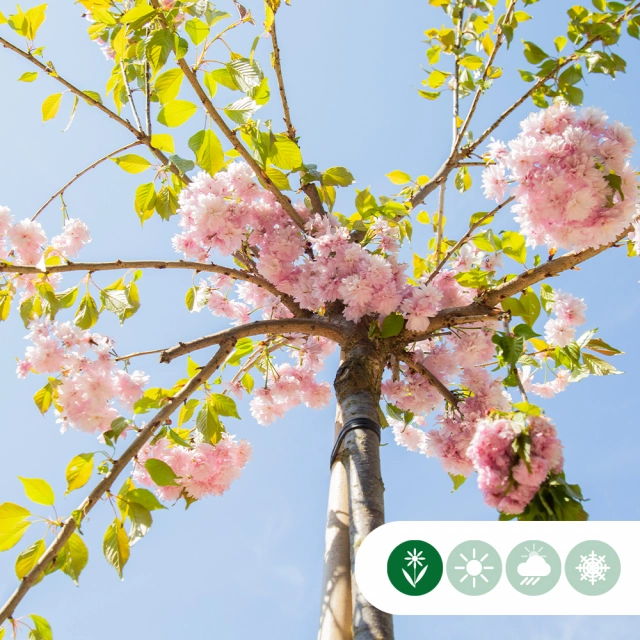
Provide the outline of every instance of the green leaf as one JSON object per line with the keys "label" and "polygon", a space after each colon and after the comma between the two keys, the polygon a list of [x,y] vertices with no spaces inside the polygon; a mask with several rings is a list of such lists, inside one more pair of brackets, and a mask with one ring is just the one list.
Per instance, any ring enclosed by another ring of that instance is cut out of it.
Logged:
{"label": "green leaf", "polygon": [[430,92],[422,90],[418,90],[419,95],[424,98],[430,100],[436,100],[441,94],[438,92]]}
{"label": "green leaf", "polygon": [[212,71],[208,73],[209,82],[214,82],[221,85],[230,90],[235,91],[239,90],[238,86],[227,68],[220,68]]}
{"label": "green leaf", "polygon": [[470,175],[466,167],[461,167],[456,174],[454,181],[455,188],[461,193],[463,193],[470,188],[472,184],[472,180]]}
{"label": "green leaf", "polygon": [[385,174],[388,179],[394,184],[398,185],[405,184],[411,181],[410,175],[406,173],[399,170],[395,170],[387,174]]}
{"label": "green leaf", "polygon": [[155,484],[159,486],[179,486],[175,481],[178,476],[174,472],[170,466],[162,460],[153,458],[149,458],[145,463],[145,467]]}
{"label": "green leaf", "polygon": [[20,541],[27,529],[33,522],[27,520],[17,523],[13,528],[0,532],[0,552],[6,551],[16,545]]}
{"label": "green leaf", "polygon": [[166,64],[170,53],[174,46],[174,38],[172,33],[167,29],[162,29],[154,31],[145,48],[147,58],[150,64],[154,74]]}
{"label": "green leaf", "polygon": [[156,199],[156,210],[159,216],[164,220],[168,220],[169,218],[177,213],[178,199],[173,189],[164,185],[158,193]]}
{"label": "green leaf", "polygon": [[[123,24],[133,24],[142,20],[145,20],[151,17],[155,12],[154,8],[146,4],[141,4],[125,12],[121,17],[119,21]],[[99,5],[101,3],[95,3]]]}
{"label": "green leaf", "polygon": [[117,165],[128,173],[137,174],[142,172],[149,168],[151,164],[147,159],[135,154],[127,154],[115,158],[111,158]]}
{"label": "green leaf", "polygon": [[123,570],[129,558],[130,554],[130,548],[128,536],[124,528],[123,522],[117,517],[109,526],[106,531],[103,542],[103,552],[106,559],[116,570],[121,579]]}
{"label": "green leaf", "polygon": [[142,506],[150,511],[162,509],[166,509],[166,507],[160,503],[156,496],[149,490],[142,488],[136,488],[126,493],[125,499],[130,502],[133,502]]}
{"label": "green leaf", "polygon": [[146,508],[136,503],[131,503],[128,508],[128,514],[131,524],[129,539],[130,545],[134,544],[139,540],[146,535],[152,525],[153,521],[150,511]]}
{"label": "green leaf", "polygon": [[42,117],[43,123],[55,117],[59,109],[62,97],[62,93],[58,93],[50,96],[46,98],[42,105]]}
{"label": "green leaf", "polygon": [[30,632],[30,640],[53,640],[53,636],[51,628],[47,620],[32,613],[30,616],[36,628]]}
{"label": "green leaf", "polygon": [[276,166],[285,170],[291,170],[299,168],[302,164],[302,158],[299,147],[287,137],[280,134],[275,134],[274,153],[269,155],[269,160]]}
{"label": "green leaf", "polygon": [[183,175],[194,169],[195,165],[193,161],[182,158],[175,154],[168,157],[169,161],[178,168],[181,174]]}
{"label": "green leaf", "polygon": [[195,153],[197,164],[204,170],[212,176],[225,166],[224,153],[221,143],[213,131],[209,130],[203,130],[198,132],[188,140],[188,144],[191,150]]}
{"label": "green leaf", "polygon": [[533,289],[529,288],[520,296],[520,302],[524,311],[521,315],[527,324],[532,327],[539,316],[541,309],[541,305],[539,300]]}
{"label": "green leaf", "polygon": [[31,515],[30,511],[23,507],[14,503],[8,502],[0,504],[0,534],[3,534],[12,531],[15,527],[23,522]]}
{"label": "green leaf", "polygon": [[562,36],[559,36],[554,39],[554,44],[558,52],[561,52],[566,45],[568,41],[566,37]]}
{"label": "green leaf", "polygon": [[38,76],[38,72],[24,72],[18,79],[18,81],[30,83],[36,80]]}
{"label": "green leaf", "polygon": [[77,584],[79,576],[88,563],[89,553],[86,545],[81,537],[75,531],[65,545],[66,552],[66,561],[60,569],[67,575]]}
{"label": "green leaf", "polygon": [[22,580],[35,566],[46,550],[45,540],[42,539],[35,542],[22,552],[20,554],[16,560],[15,569],[16,575],[19,580]]}
{"label": "green leaf", "polygon": [[245,97],[238,100],[224,108],[224,112],[230,119],[239,124],[243,124],[247,123],[258,109],[259,108],[256,102],[250,98]]}
{"label": "green leaf", "polygon": [[219,419],[218,414],[214,406],[210,403],[206,402],[199,411],[196,420],[196,426],[198,430],[203,436],[205,441],[213,444],[217,444],[221,438],[224,428]]}
{"label": "green leaf", "polygon": [[586,345],[586,348],[597,352],[607,356],[612,356],[621,354],[625,353],[613,347],[608,344],[603,340],[599,338],[593,338],[595,339],[590,339]]}
{"label": "green leaf", "polygon": [[[184,75],[181,69],[175,67],[164,72],[157,77],[154,83],[154,87],[161,105],[174,100],[178,96]],[[172,148],[170,152],[174,152]]]}
{"label": "green leaf", "polygon": [[213,408],[219,416],[230,417],[241,419],[237,411],[236,402],[230,397],[226,395],[217,393],[211,393],[207,399],[207,402],[210,403]]}
{"label": "green leaf", "polygon": [[155,188],[153,183],[145,183],[140,185],[139,185],[136,191],[134,202],[134,208],[142,224],[152,216],[156,202],[156,195]]}
{"label": "green leaf", "polygon": [[401,333],[404,327],[405,321],[402,315],[394,312],[388,315],[383,321],[381,331],[381,338],[386,338],[393,337]]}
{"label": "green leaf", "polygon": [[453,482],[453,488],[452,493],[458,490],[464,483],[467,479],[467,477],[463,475],[457,475],[450,473],[448,474]]}
{"label": "green leaf", "polygon": [[[484,212],[480,211],[482,212],[477,212],[473,214],[470,218],[469,223],[470,228],[475,225],[482,226],[489,224],[493,221],[493,216],[488,216],[488,212]],[[484,220],[479,224],[481,220]]]}
{"label": "green leaf", "polygon": [[484,62],[482,58],[478,56],[474,55],[467,55],[460,59],[460,65],[472,71],[480,68],[483,66]]}
{"label": "green leaf", "polygon": [[226,67],[235,85],[242,91],[246,93],[252,89],[260,85],[263,75],[258,65],[246,58],[241,58],[227,64]]}
{"label": "green leaf", "polygon": [[247,373],[241,378],[241,383],[244,389],[250,394],[252,393],[254,386],[254,381],[251,375]]}
{"label": "green leaf", "polygon": [[168,127],[176,127],[180,126],[186,122],[196,113],[197,109],[196,105],[191,102],[182,100],[174,100],[166,103],[160,111],[158,115],[158,121],[162,124]]}
{"label": "green leaf", "polygon": [[286,174],[272,166],[267,166],[266,171],[267,175],[269,178],[278,189],[282,191],[291,190],[291,186],[288,178]]}
{"label": "green leaf", "polygon": [[505,231],[502,235],[502,248],[505,254],[521,264],[525,264],[526,260],[526,253],[525,238],[520,233],[513,231]]}
{"label": "green leaf", "polygon": [[[83,93],[92,100],[101,104],[103,103],[102,99],[99,93],[94,91],[89,90],[83,91]],[[96,106],[91,102],[86,100],[84,101],[91,106]]]}
{"label": "green leaf", "polygon": [[197,46],[205,40],[209,34],[210,28],[208,25],[197,18],[193,18],[185,23],[184,27],[192,42]]}
{"label": "green leaf", "polygon": [[527,41],[523,41],[524,47],[524,53],[526,60],[532,64],[537,65],[542,62],[549,57],[542,49],[533,43]]}
{"label": "green leaf", "polygon": [[212,98],[216,95],[217,91],[217,84],[210,71],[204,71],[204,85],[208,93],[210,98]]}
{"label": "green leaf", "polygon": [[87,291],[79,306],[76,314],[74,318],[74,323],[80,328],[85,330],[94,326],[98,320],[99,314],[97,306],[95,301]]}
{"label": "green leaf", "polygon": [[151,137],[151,145],[159,150],[171,153],[175,153],[175,147],[173,137],[169,134],[153,134]]}
{"label": "green leaf", "polygon": [[346,187],[352,184],[354,181],[353,175],[344,167],[334,167],[326,170],[322,175],[322,184],[326,186],[335,186]]}
{"label": "green leaf", "polygon": [[542,303],[542,307],[548,315],[552,312],[555,299],[555,295],[553,289],[550,285],[546,284],[541,284],[540,298]]}
{"label": "green leaf", "polygon": [[25,492],[28,498],[35,503],[47,506],[53,506],[55,500],[55,496],[52,488],[45,480],[37,478],[26,478],[18,476],[24,487]]}
{"label": "green leaf", "polygon": [[536,78],[536,76],[532,73],[528,71],[519,69],[518,71],[520,74],[522,79],[526,82],[533,82]]}
{"label": "green leaf", "polygon": [[76,456],[71,460],[66,469],[65,474],[67,485],[66,495],[76,489],[83,487],[90,480],[93,470],[93,463],[94,453],[84,453]]}
{"label": "green leaf", "polygon": [[33,398],[35,403],[39,410],[43,415],[47,412],[51,405],[53,396],[53,389],[51,384],[47,384],[42,388],[34,394]]}
{"label": "green leaf", "polygon": [[586,353],[582,353],[583,361],[590,373],[597,376],[616,375],[622,374],[624,372],[617,370],[615,366],[596,356]]}
{"label": "green leaf", "polygon": [[357,193],[355,200],[355,205],[358,212],[365,218],[371,216],[371,210],[376,209],[377,205],[375,197],[370,192],[368,187],[360,191],[356,189]]}

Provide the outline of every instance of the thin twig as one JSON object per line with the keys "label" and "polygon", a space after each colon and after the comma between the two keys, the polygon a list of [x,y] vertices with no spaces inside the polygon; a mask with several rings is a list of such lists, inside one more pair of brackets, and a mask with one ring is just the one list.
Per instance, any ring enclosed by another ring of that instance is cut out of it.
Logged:
{"label": "thin twig", "polygon": [[440,190],[438,212],[437,240],[436,251],[436,260],[439,261],[440,259],[442,239],[443,239],[444,219],[444,207],[446,184],[446,180],[441,183]]}
{"label": "thin twig", "polygon": [[0,260],[0,273],[48,275],[47,274],[83,271],[90,273],[96,272],[129,269],[169,269],[192,270],[198,273],[215,273],[227,276],[237,280],[249,282],[264,289],[273,295],[280,298],[281,302],[297,317],[306,317],[311,313],[301,309],[291,296],[282,293],[273,285],[261,277],[242,270],[214,264],[180,260],[176,261],[150,260],[119,260],[112,262],[70,262],[66,264],[48,266],[43,269],[36,266],[13,265]]}
{"label": "thin twig", "polygon": [[120,66],[126,93],[130,103],[132,112],[136,123],[137,129],[142,132],[143,131],[140,119],[138,115],[137,111],[127,77],[124,63],[121,59]]}
{"label": "thin twig", "polygon": [[114,461],[111,469],[89,494],[74,513],[79,514],[77,522],[72,515],[66,519],[55,539],[31,570],[22,580],[17,588],[0,611],[0,625],[13,615],[17,606],[46,569],[54,561],[74,532],[98,502],[113,485],[116,480],[155,432],[180,406],[188,398],[215,372],[233,350],[236,341],[231,338],[222,344],[216,353],[207,364],[198,371],[176,395],[172,397],[138,433],[134,440],[118,459]]}
{"label": "thin twig", "polygon": [[440,262],[430,275],[425,284],[429,284],[438,274],[454,253],[460,249],[469,239],[475,230],[483,224],[487,220],[491,218],[503,208],[516,198],[512,195],[511,197],[483,216],[478,221],[474,223],[459,241],[450,250]]}
{"label": "thin twig", "polygon": [[[273,194],[286,213],[299,228],[304,231],[305,222],[293,206],[290,199],[277,188],[266,172],[258,163],[247,148],[242,144],[235,132],[230,128],[212,103],[199,81],[196,74],[183,57],[176,61],[191,86],[208,114],[234,148],[251,168],[265,188]],[[151,4],[159,13],[159,18],[165,28],[170,29],[171,27],[161,12],[158,0],[151,0]]]}
{"label": "thin twig", "polygon": [[164,153],[152,145],[150,137],[143,132],[138,130],[129,122],[111,110],[99,101],[95,100],[62,77],[53,69],[44,64],[36,58],[30,53],[22,50],[0,36],[0,44],[4,47],[23,57],[53,79],[63,85],[67,89],[90,105],[105,113],[108,117],[127,129],[131,133],[141,142],[146,145],[159,161],[186,184],[190,183],[188,176],[182,174],[178,168],[170,161]]}
{"label": "thin twig", "polygon": [[73,184],[77,180],[89,171],[108,159],[122,152],[138,145],[143,144],[141,140],[137,140],[108,154],[90,165],[77,174],[59,190],[48,199],[46,203],[42,205],[34,215],[31,220],[35,220],[45,208],[59,196],[64,194],[67,188]]}
{"label": "thin twig", "polygon": [[450,405],[456,409],[458,408],[458,400],[454,394],[430,371],[422,364],[418,362],[409,354],[405,352],[398,355],[398,359],[408,365],[410,369],[411,369],[426,379],[445,399]]}

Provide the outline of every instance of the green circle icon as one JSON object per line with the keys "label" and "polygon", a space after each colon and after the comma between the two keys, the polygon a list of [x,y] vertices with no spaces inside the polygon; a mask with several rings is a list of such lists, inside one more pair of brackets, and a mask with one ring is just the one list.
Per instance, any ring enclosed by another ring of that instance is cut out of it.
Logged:
{"label": "green circle icon", "polygon": [[406,595],[413,596],[420,596],[430,592],[437,586],[441,579],[443,572],[443,561],[438,551],[430,544],[421,540],[408,540],[395,548],[390,554],[387,564],[387,573],[390,581],[397,590]]}
{"label": "green circle icon", "polygon": [[477,540],[470,540],[457,545],[448,557],[446,569],[449,580],[456,590],[466,595],[476,596],[485,594],[492,590],[498,583],[502,572],[502,562],[498,553],[492,546],[485,542]]}
{"label": "green circle icon", "polygon": [[573,588],[584,595],[595,596],[605,594],[614,587],[620,577],[621,567],[619,556],[611,546],[601,541],[592,540],[583,542],[574,547],[568,555],[565,564],[566,577]]}
{"label": "green circle icon", "polygon": [[518,544],[510,553],[506,562],[506,574],[510,583],[516,590],[525,595],[534,596],[542,595],[550,591],[559,581],[562,570],[561,561],[559,555],[548,543],[538,540],[531,540]]}

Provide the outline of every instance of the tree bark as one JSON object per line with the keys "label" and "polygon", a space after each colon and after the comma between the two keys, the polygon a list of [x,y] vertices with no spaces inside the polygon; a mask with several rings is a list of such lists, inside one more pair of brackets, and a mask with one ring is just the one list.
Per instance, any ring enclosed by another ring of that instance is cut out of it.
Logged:
{"label": "tree bark", "polygon": [[[325,547],[320,624],[318,640],[353,640],[352,619],[350,547],[347,476],[343,461],[339,456],[331,467],[325,542]],[[343,424],[339,405],[336,411],[335,438],[337,438]]]}
{"label": "tree bark", "polygon": [[[369,533],[384,523],[384,490],[380,466],[380,443],[377,435],[371,430],[358,429],[348,433],[344,441],[342,460],[346,469],[348,485],[351,561],[352,606],[353,616],[353,640],[394,640],[392,616],[375,608],[361,594],[354,577],[355,558],[360,545]],[[367,418],[380,425],[379,412],[380,387],[384,365],[383,355],[376,349],[375,343],[366,338],[346,350],[344,361],[338,370],[334,384],[338,403],[344,424],[355,418]]]}

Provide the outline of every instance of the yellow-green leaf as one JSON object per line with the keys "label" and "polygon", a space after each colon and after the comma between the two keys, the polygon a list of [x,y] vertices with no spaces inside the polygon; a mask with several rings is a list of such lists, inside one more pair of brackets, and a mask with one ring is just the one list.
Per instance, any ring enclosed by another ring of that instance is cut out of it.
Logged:
{"label": "yellow-green leaf", "polygon": [[33,71],[31,72],[26,72],[22,74],[18,80],[18,81],[30,83],[36,80],[38,76],[38,72]]}
{"label": "yellow-green leaf", "polygon": [[18,476],[23,485],[27,497],[33,502],[47,506],[53,506],[55,499],[54,492],[49,483],[42,479],[36,478],[26,478]]}
{"label": "yellow-green leaf", "polygon": [[32,514],[25,508],[12,502],[6,502],[0,505],[0,534],[8,532],[14,529],[19,524]]}
{"label": "yellow-green leaf", "polygon": [[129,558],[130,554],[130,549],[128,536],[124,528],[124,523],[117,517],[109,526],[106,531],[103,542],[103,552],[106,559],[116,570],[121,579],[123,570]]}
{"label": "yellow-green leaf", "polygon": [[267,175],[269,178],[278,189],[282,191],[291,190],[291,186],[288,179],[287,175],[273,166],[268,166],[266,170]]}
{"label": "yellow-green leaf", "polygon": [[9,530],[0,533],[0,552],[6,551],[16,545],[22,538],[26,530],[32,523],[26,520],[19,523]]}
{"label": "yellow-green leaf", "polygon": [[151,163],[143,157],[135,154],[126,154],[112,159],[118,166],[129,173],[136,174],[141,173],[151,166]]}
{"label": "yellow-green leaf", "polygon": [[173,137],[169,134],[153,134],[151,137],[151,142],[152,146],[162,151],[170,153],[175,153],[175,147]]}
{"label": "yellow-green leaf", "polygon": [[188,144],[191,149],[195,153],[197,164],[211,175],[217,173],[224,165],[224,152],[221,143],[213,131],[209,130],[203,130],[198,132],[188,140]]}
{"label": "yellow-green leaf", "polygon": [[385,175],[393,184],[398,185],[405,184],[411,181],[410,175],[402,171],[399,170],[395,170]]}
{"label": "yellow-green leaf", "polygon": [[33,398],[35,403],[39,410],[43,415],[47,412],[51,405],[53,396],[53,389],[51,384],[47,384],[42,388],[34,394]]}
{"label": "yellow-green leaf", "polygon": [[175,99],[179,92],[184,75],[181,69],[175,68],[164,72],[157,77],[154,83],[154,88],[162,105]]}
{"label": "yellow-green leaf", "polygon": [[66,544],[65,547],[67,553],[65,562],[61,569],[66,574],[71,577],[73,581],[77,584],[78,580],[80,574],[87,564],[89,556],[87,546],[79,535],[74,532]]}
{"label": "yellow-green leaf", "polygon": [[162,124],[168,127],[176,127],[180,126],[189,120],[194,115],[197,110],[196,105],[188,101],[180,100],[174,100],[166,103],[160,111],[158,115],[158,121]]}
{"label": "yellow-green leaf", "polygon": [[299,147],[295,143],[285,136],[278,134],[275,138],[274,148],[275,152],[269,158],[273,164],[281,169],[288,170],[292,170],[301,166],[302,162],[302,158]]}
{"label": "yellow-green leaf", "polygon": [[46,98],[42,105],[42,115],[43,123],[55,117],[59,109],[62,97],[62,93],[57,93],[50,96]]}
{"label": "yellow-green leaf", "polygon": [[35,542],[21,553],[16,560],[15,569],[16,574],[19,580],[22,580],[35,566],[43,554],[46,548],[44,538]]}
{"label": "yellow-green leaf", "polygon": [[93,471],[93,463],[94,453],[78,454],[71,460],[66,469],[65,475],[67,483],[67,494],[76,489],[83,487],[89,480]]}
{"label": "yellow-green leaf", "polygon": [[476,70],[483,66],[483,59],[478,56],[472,55],[467,55],[460,60],[460,65],[470,70]]}

